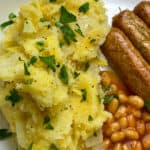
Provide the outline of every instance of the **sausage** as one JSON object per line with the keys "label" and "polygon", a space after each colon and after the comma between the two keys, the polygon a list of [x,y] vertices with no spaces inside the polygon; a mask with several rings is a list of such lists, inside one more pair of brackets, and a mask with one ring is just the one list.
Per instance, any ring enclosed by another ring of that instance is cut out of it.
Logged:
{"label": "sausage", "polygon": [[134,13],[140,17],[142,20],[143,18],[143,20],[150,28],[150,1],[143,1],[137,5],[134,9]]}
{"label": "sausage", "polygon": [[146,99],[150,99],[150,67],[149,65],[144,59],[138,51],[132,44],[130,40],[128,38],[120,29],[116,28],[112,28],[109,34],[107,35],[106,40],[102,46],[101,47],[102,52],[103,52],[106,57],[108,61],[108,62],[120,77],[125,84],[129,89],[129,90],[138,95],[141,96]]}
{"label": "sausage", "polygon": [[126,10],[124,11],[123,11],[119,14],[114,17],[113,20],[113,26],[116,27],[120,28],[128,37],[136,48],[139,50],[142,55],[150,65],[150,28],[144,23],[142,19],[141,19],[137,16],[131,11],[127,10]]}

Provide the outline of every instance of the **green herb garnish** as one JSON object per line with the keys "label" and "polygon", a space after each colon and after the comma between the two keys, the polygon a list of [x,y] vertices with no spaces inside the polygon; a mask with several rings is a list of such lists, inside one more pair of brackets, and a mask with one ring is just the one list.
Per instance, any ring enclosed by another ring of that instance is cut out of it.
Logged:
{"label": "green herb garnish", "polygon": [[67,10],[63,5],[60,9],[61,14],[60,18],[60,22],[64,24],[74,22],[77,20],[75,15],[74,15]]}
{"label": "green herb garnish", "polygon": [[45,45],[44,41],[38,41],[35,43],[39,46],[44,46]]}
{"label": "green herb garnish", "polygon": [[32,150],[33,144],[33,142],[29,145],[28,150]]}
{"label": "green herb garnish", "polygon": [[0,140],[2,140],[11,136],[12,136],[12,132],[11,132],[7,129],[0,129]]}
{"label": "green herb garnish", "polygon": [[29,67],[30,65],[34,65],[37,61],[37,57],[36,56],[32,56],[29,63],[28,62]]}
{"label": "green herb garnish", "polygon": [[29,79],[26,81],[26,85],[27,84],[31,85],[33,83],[33,79]]}
{"label": "green herb garnish", "polygon": [[40,60],[45,63],[48,67],[49,68],[54,72],[56,71],[56,62],[55,57],[53,54],[52,56],[42,57],[40,57]]}
{"label": "green herb garnish", "polygon": [[16,106],[14,105],[19,102],[22,98],[22,96],[20,96],[17,90],[13,89],[14,90],[11,90],[9,95],[5,97],[6,102],[7,101],[10,101],[12,105],[12,106]]}
{"label": "green herb garnish", "polygon": [[94,132],[93,135],[95,137],[97,137],[97,132]]}
{"label": "green herb garnish", "polygon": [[81,74],[78,72],[74,72],[73,76],[74,74],[74,79],[75,79]]}
{"label": "green herb garnish", "polygon": [[81,89],[82,94],[82,98],[81,102],[86,101],[87,97],[87,93],[86,89]]}
{"label": "green herb garnish", "polygon": [[49,0],[49,2],[56,2],[56,0]]}
{"label": "green herb garnish", "polygon": [[52,130],[54,130],[54,128],[49,122],[45,127],[45,129]]}
{"label": "green herb garnish", "polygon": [[90,43],[92,43],[96,42],[96,39],[92,39],[91,38]]}
{"label": "green herb garnish", "polygon": [[79,25],[77,23],[76,26],[77,24],[77,29],[75,29],[76,32],[83,37],[84,37],[84,36]]}
{"label": "green herb garnish", "polygon": [[90,114],[88,117],[88,121],[93,121],[93,118]]}
{"label": "green herb garnish", "polygon": [[106,92],[110,90],[111,88],[111,86],[109,85],[107,86],[102,86],[103,93],[104,92]]}
{"label": "green herb garnish", "polygon": [[89,3],[88,2],[84,3],[84,4],[80,6],[79,11],[80,12],[86,13],[89,9]]}
{"label": "green herb garnish", "polygon": [[45,116],[43,124],[45,124],[49,123],[50,119],[51,118],[47,115],[48,116]]}
{"label": "green herb garnish", "polygon": [[8,20],[10,21],[7,21],[1,24],[0,27],[2,29],[3,29],[10,25],[14,23],[12,20]]}
{"label": "green herb garnish", "polygon": [[40,22],[46,22],[47,20],[43,17],[44,18],[40,18]]}
{"label": "green herb garnish", "polygon": [[11,21],[13,19],[17,17],[16,16],[14,13],[10,13],[8,17]]}
{"label": "green herb garnish", "polygon": [[85,63],[84,71],[87,71],[89,69],[90,65],[90,63],[88,62]]}
{"label": "green herb garnish", "polygon": [[29,69],[28,71],[28,66],[24,61],[24,74],[29,76],[30,74]]}
{"label": "green herb garnish", "polygon": [[76,42],[77,42],[75,34],[69,25],[64,25],[60,28],[64,36],[64,38],[67,44],[68,44],[69,46],[71,41]]}
{"label": "green herb garnish", "polygon": [[50,147],[50,150],[59,150],[56,145],[52,143]]}
{"label": "green herb garnish", "polygon": [[150,111],[150,100],[144,100],[144,107],[148,110]]}
{"label": "green herb garnish", "polygon": [[59,75],[60,80],[65,84],[68,84],[69,80],[69,77],[66,66],[64,65],[63,65],[60,70]]}
{"label": "green herb garnish", "polygon": [[114,94],[109,94],[105,96],[104,99],[103,103],[106,104],[110,103],[112,100],[112,99],[117,98],[118,100],[118,95]]}

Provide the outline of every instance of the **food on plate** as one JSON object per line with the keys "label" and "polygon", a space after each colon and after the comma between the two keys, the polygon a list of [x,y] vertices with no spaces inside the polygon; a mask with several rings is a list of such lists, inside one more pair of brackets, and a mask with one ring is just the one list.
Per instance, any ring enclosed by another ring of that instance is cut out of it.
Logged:
{"label": "food on plate", "polygon": [[113,18],[113,26],[116,27],[120,28],[128,37],[132,42],[133,44],[139,51],[142,55],[147,61],[150,65],[150,28],[144,23],[142,19],[141,19],[137,16],[131,11],[127,10],[124,10],[114,17]]}
{"label": "food on plate", "polygon": [[143,1],[139,3],[134,9],[134,13],[140,17],[140,18],[144,20],[145,24],[146,22],[147,24],[150,28],[150,1]]}
{"label": "food on plate", "polygon": [[[103,43],[106,35],[110,29],[107,20],[106,11],[102,1],[86,0],[61,0],[57,1],[53,0],[34,0],[27,4],[21,7],[18,15],[11,13],[7,22],[2,23],[0,27],[4,31],[4,35],[1,47],[0,64],[0,108],[4,115],[10,126],[10,131],[16,135],[18,145],[18,149],[33,150],[90,150],[101,149],[102,145],[102,125],[110,115],[104,108],[103,102],[101,100],[104,94],[102,88],[99,84],[101,78],[99,75],[99,66],[106,65],[106,61],[102,56],[99,50],[99,44]],[[3,131],[7,134],[8,130]]]}
{"label": "food on plate", "polygon": [[148,99],[150,98],[150,67],[146,61],[143,58],[138,51],[132,44],[128,38],[120,29],[116,28],[112,28],[109,34],[107,35],[105,43],[102,46],[102,51],[106,57],[109,63],[118,74],[121,78],[126,84],[129,89],[136,94],[143,97],[143,98]]}
{"label": "food on plate", "polygon": [[150,148],[150,113],[145,110],[144,105],[144,100],[140,97],[136,95],[133,95],[127,92],[124,86],[120,81],[120,79],[118,83],[118,77],[114,75],[113,76],[114,72],[110,71],[106,71],[101,73],[102,79],[102,84],[104,88],[109,87],[111,88],[107,88],[106,94],[109,95],[115,94],[116,96],[117,97],[112,97],[110,101],[109,102],[105,104],[105,109],[110,112],[112,113],[112,115],[105,123],[103,127],[103,132],[104,140],[103,142],[105,150],[149,150]]}

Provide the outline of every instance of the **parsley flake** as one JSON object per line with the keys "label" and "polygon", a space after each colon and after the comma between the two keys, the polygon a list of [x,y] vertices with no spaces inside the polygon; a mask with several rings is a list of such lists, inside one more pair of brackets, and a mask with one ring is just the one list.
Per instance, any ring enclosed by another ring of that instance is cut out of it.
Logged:
{"label": "parsley flake", "polygon": [[47,20],[43,17],[44,18],[40,18],[40,22],[46,22]]}
{"label": "parsley flake", "polygon": [[146,109],[150,111],[150,100],[144,100],[144,105]]}
{"label": "parsley flake", "polygon": [[10,13],[8,17],[11,21],[13,19],[17,17],[16,16],[14,13]]}
{"label": "parsley flake", "polygon": [[90,114],[88,117],[88,121],[93,121],[93,118]]}
{"label": "parsley flake", "polygon": [[49,0],[49,2],[56,2],[56,0]]}
{"label": "parsley flake", "polygon": [[45,124],[49,123],[50,119],[51,118],[47,115],[48,116],[45,116],[43,124]]}
{"label": "parsley flake", "polygon": [[16,106],[14,105],[22,99],[22,96],[20,96],[17,90],[14,89],[10,91],[10,95],[6,96],[5,99],[6,101],[10,101],[12,105],[12,106]]}
{"label": "parsley flake", "polygon": [[83,37],[84,37],[84,36],[79,25],[77,24],[76,23],[77,29],[75,29],[76,32]]}
{"label": "parsley flake", "polygon": [[75,71],[73,75],[74,75],[74,79],[76,79],[80,74],[80,73]]}
{"label": "parsley flake", "polygon": [[29,145],[28,150],[32,150],[33,144],[33,142]]}
{"label": "parsley flake", "polygon": [[82,94],[82,98],[81,102],[86,101],[87,97],[87,93],[86,89],[81,89]]}
{"label": "parsley flake", "polygon": [[7,129],[0,129],[0,140],[2,140],[11,136],[12,136],[12,132],[11,132]]}
{"label": "parsley flake", "polygon": [[61,14],[60,18],[60,22],[64,24],[74,22],[77,20],[75,15],[74,15],[67,10],[63,5],[60,9]]}
{"label": "parsley flake", "polygon": [[24,61],[24,74],[29,76],[30,74],[29,69],[28,71],[28,66]]}
{"label": "parsley flake", "polygon": [[59,150],[56,145],[52,143],[50,147],[50,150]]}
{"label": "parsley flake", "polygon": [[40,60],[48,66],[48,68],[50,68],[54,73],[56,70],[56,63],[55,56],[53,55],[45,57],[40,57]]}
{"label": "parsley flake", "polygon": [[68,84],[69,80],[69,77],[66,66],[64,65],[63,65],[60,70],[59,75],[60,80],[65,84]]}
{"label": "parsley flake", "polygon": [[10,20],[5,22],[1,24],[0,23],[0,28],[3,29],[10,25],[14,23],[14,21]]}
{"label": "parsley flake", "polygon": [[64,25],[60,28],[64,36],[64,38],[67,44],[68,44],[69,46],[71,41],[76,42],[77,42],[75,34],[69,25]]}
{"label": "parsley flake", "polygon": [[54,128],[49,122],[45,127],[45,129],[52,130],[54,130]]}
{"label": "parsley flake", "polygon": [[79,12],[81,12],[86,13],[89,9],[89,3],[87,2],[85,3],[79,7]]}
{"label": "parsley flake", "polygon": [[110,103],[111,102],[113,98],[117,98],[118,100],[118,96],[115,94],[109,94],[105,96],[104,99],[103,103],[106,104]]}
{"label": "parsley flake", "polygon": [[44,46],[45,42],[44,44],[44,41],[38,41],[35,43],[39,46]]}
{"label": "parsley flake", "polygon": [[36,56],[32,56],[29,63],[28,62],[29,67],[30,65],[34,65],[37,61],[37,57]]}

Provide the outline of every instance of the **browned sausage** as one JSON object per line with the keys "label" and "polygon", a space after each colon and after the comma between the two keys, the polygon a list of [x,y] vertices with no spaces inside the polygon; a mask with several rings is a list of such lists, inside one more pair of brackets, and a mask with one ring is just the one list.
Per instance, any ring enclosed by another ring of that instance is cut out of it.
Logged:
{"label": "browned sausage", "polygon": [[150,99],[150,67],[148,64],[141,55],[132,44],[130,40],[128,38],[120,29],[116,28],[112,28],[109,34],[107,35],[105,43],[103,44],[101,48],[109,63],[112,67],[118,74],[130,90],[136,94],[146,99]]}
{"label": "browned sausage", "polygon": [[150,28],[137,16],[131,11],[127,10],[123,11],[119,14],[114,17],[113,20],[113,26],[116,27],[120,28],[128,37],[131,40],[133,44],[139,51],[147,61],[150,65]]}
{"label": "browned sausage", "polygon": [[137,5],[134,9],[135,14],[137,15],[144,20],[144,21],[150,28],[150,1],[143,1]]}

